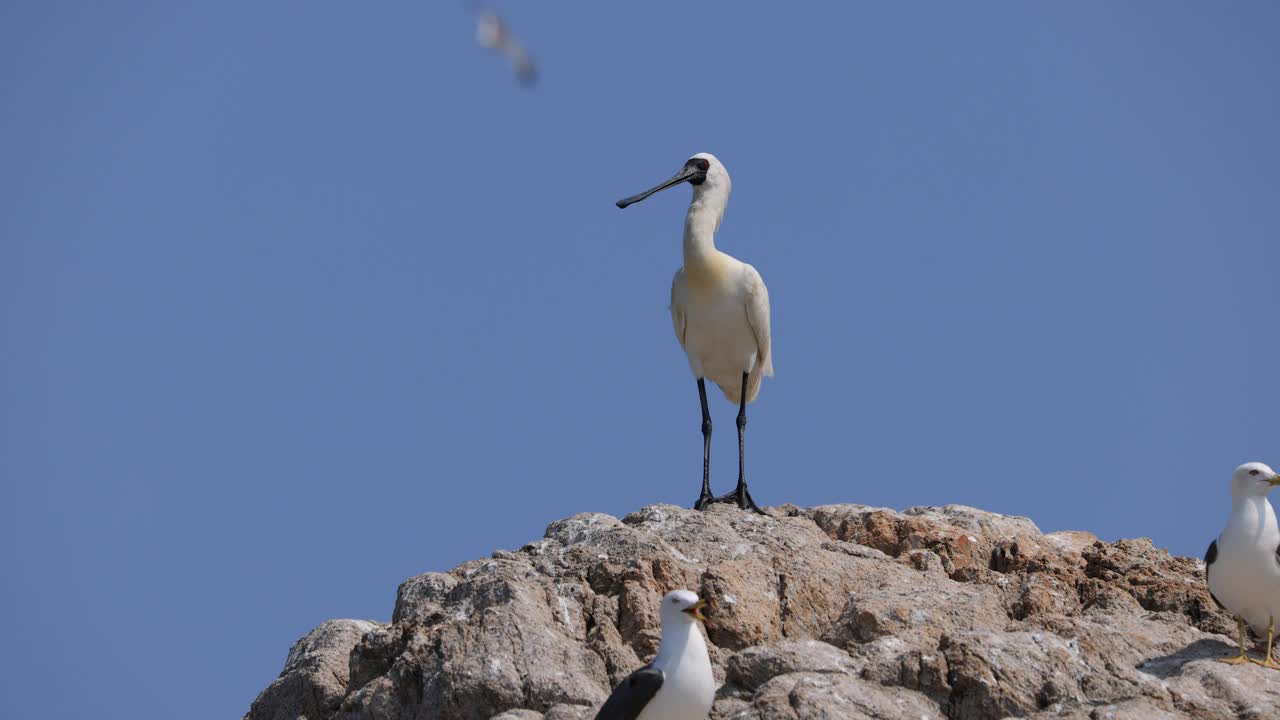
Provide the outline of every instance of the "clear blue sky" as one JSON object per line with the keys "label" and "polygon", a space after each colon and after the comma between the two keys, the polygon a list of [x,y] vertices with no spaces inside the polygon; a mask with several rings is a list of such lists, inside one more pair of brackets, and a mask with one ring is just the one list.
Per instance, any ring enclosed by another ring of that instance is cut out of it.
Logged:
{"label": "clear blue sky", "polygon": [[[1145,535],[1179,553],[1200,554],[1226,515],[1228,473],[1246,459],[1280,464],[1280,49],[1277,3],[834,3],[804,12],[786,3],[504,3],[501,7],[541,64],[543,83],[529,92],[477,45],[462,2],[284,2],[6,2],[0,10],[0,516],[6,634],[0,676],[7,717],[236,718],[278,671],[293,640],[327,617],[389,618],[399,581],[539,537],[548,521],[586,510],[622,515],[650,502],[692,503],[699,487],[701,443],[696,391],[665,311],[688,189],[672,190],[624,212],[612,202],[667,177],[697,150],[724,160],[735,186],[718,245],[757,266],[771,289],[777,374],[750,410],[748,473],[760,503],[969,504],[1114,538]],[[735,479],[734,408],[715,393],[714,487],[727,492]]]}

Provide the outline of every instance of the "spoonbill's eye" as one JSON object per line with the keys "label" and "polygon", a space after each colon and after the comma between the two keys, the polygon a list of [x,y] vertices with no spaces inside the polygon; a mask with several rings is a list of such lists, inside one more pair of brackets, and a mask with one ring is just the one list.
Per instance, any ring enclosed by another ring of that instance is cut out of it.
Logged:
{"label": "spoonbill's eye", "polygon": [[710,165],[709,160],[702,159],[698,161],[699,167],[704,171],[708,170]]}
{"label": "spoonbill's eye", "polygon": [[1255,469],[1252,469],[1249,474],[1252,476],[1255,476],[1259,474],[1259,470]]}

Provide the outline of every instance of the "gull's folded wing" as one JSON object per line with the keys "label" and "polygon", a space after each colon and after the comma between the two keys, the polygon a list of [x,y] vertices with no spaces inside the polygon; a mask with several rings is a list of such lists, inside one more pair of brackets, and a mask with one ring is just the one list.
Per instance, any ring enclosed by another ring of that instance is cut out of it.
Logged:
{"label": "gull's folded wing", "polygon": [[596,720],[636,720],[646,705],[654,696],[662,685],[664,677],[662,672],[649,666],[645,666],[631,674],[619,684],[596,716]]}
{"label": "gull's folded wing", "polygon": [[[1213,540],[1208,548],[1204,557],[1205,565],[1205,573],[1206,585],[1208,584],[1210,569],[1211,565],[1217,560],[1218,550],[1216,540]],[[1221,602],[1213,594],[1210,590],[1211,599],[1221,608],[1225,609]],[[1280,547],[1277,550],[1277,558],[1280,562]]]}

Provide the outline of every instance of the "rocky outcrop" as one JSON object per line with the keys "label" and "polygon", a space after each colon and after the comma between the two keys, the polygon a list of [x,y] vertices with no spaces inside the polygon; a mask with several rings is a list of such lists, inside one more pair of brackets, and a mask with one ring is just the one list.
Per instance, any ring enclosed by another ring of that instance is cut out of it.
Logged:
{"label": "rocky outcrop", "polygon": [[295,644],[282,673],[256,700],[244,720],[590,719],[616,682],[651,658],[659,641],[658,600],[666,591],[686,586],[709,600],[707,635],[720,689],[711,718],[921,718],[1280,718],[1280,673],[1256,666],[1234,667],[1214,661],[1232,651],[1233,624],[1208,596],[1199,561],[1169,555],[1144,539],[1104,543],[1084,532],[1042,534],[1030,520],[956,506],[899,511],[856,505],[772,508],[768,518],[717,505],[705,513],[659,504],[619,519],[604,514],[585,513],[552,523],[543,538],[520,549],[409,579],[399,587],[390,625],[348,620],[326,622]]}
{"label": "rocky outcrop", "polygon": [[329,718],[337,713],[347,693],[350,682],[349,659],[352,650],[366,634],[376,631],[382,627],[377,623],[359,620],[328,620],[296,642],[290,651],[280,676],[258,696],[248,715],[256,720],[293,720],[297,718]]}

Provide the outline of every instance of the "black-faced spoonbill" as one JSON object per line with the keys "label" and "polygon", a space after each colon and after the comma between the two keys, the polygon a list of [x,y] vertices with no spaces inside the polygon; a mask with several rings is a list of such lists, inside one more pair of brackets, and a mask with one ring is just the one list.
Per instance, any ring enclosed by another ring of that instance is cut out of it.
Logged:
{"label": "black-faced spoonbill", "polygon": [[[694,507],[701,510],[713,502],[734,502],[741,508],[764,514],[751,498],[745,478],[743,437],[746,424],[746,405],[756,399],[763,376],[773,376],[770,334],[770,310],[767,290],[756,268],[716,249],[714,239],[728,201],[731,184],[726,168],[710,153],[700,153],[691,157],[674,177],[642,193],[616,202],[621,209],[668,188],[688,181],[693,187],[693,197],[686,215],[683,240],[683,267],[676,272],[672,283],[670,309],[676,337],[686,354],[697,383],[701,403],[704,452],[702,491]],[[712,425],[707,403],[705,378],[717,384],[730,401],[738,403],[739,475],[736,491],[717,498],[711,494],[709,480],[710,444]]]}
{"label": "black-faced spoonbill", "polygon": [[1210,545],[1205,557],[1207,585],[1214,600],[1235,617],[1239,634],[1239,655],[1222,660],[1232,664],[1251,662],[1246,653],[1246,624],[1268,638],[1266,655],[1263,661],[1253,661],[1272,669],[1280,669],[1273,655],[1275,624],[1280,618],[1280,530],[1274,510],[1266,495],[1280,483],[1280,475],[1261,462],[1250,462],[1240,466],[1233,472],[1231,483],[1232,509],[1222,533]]}

